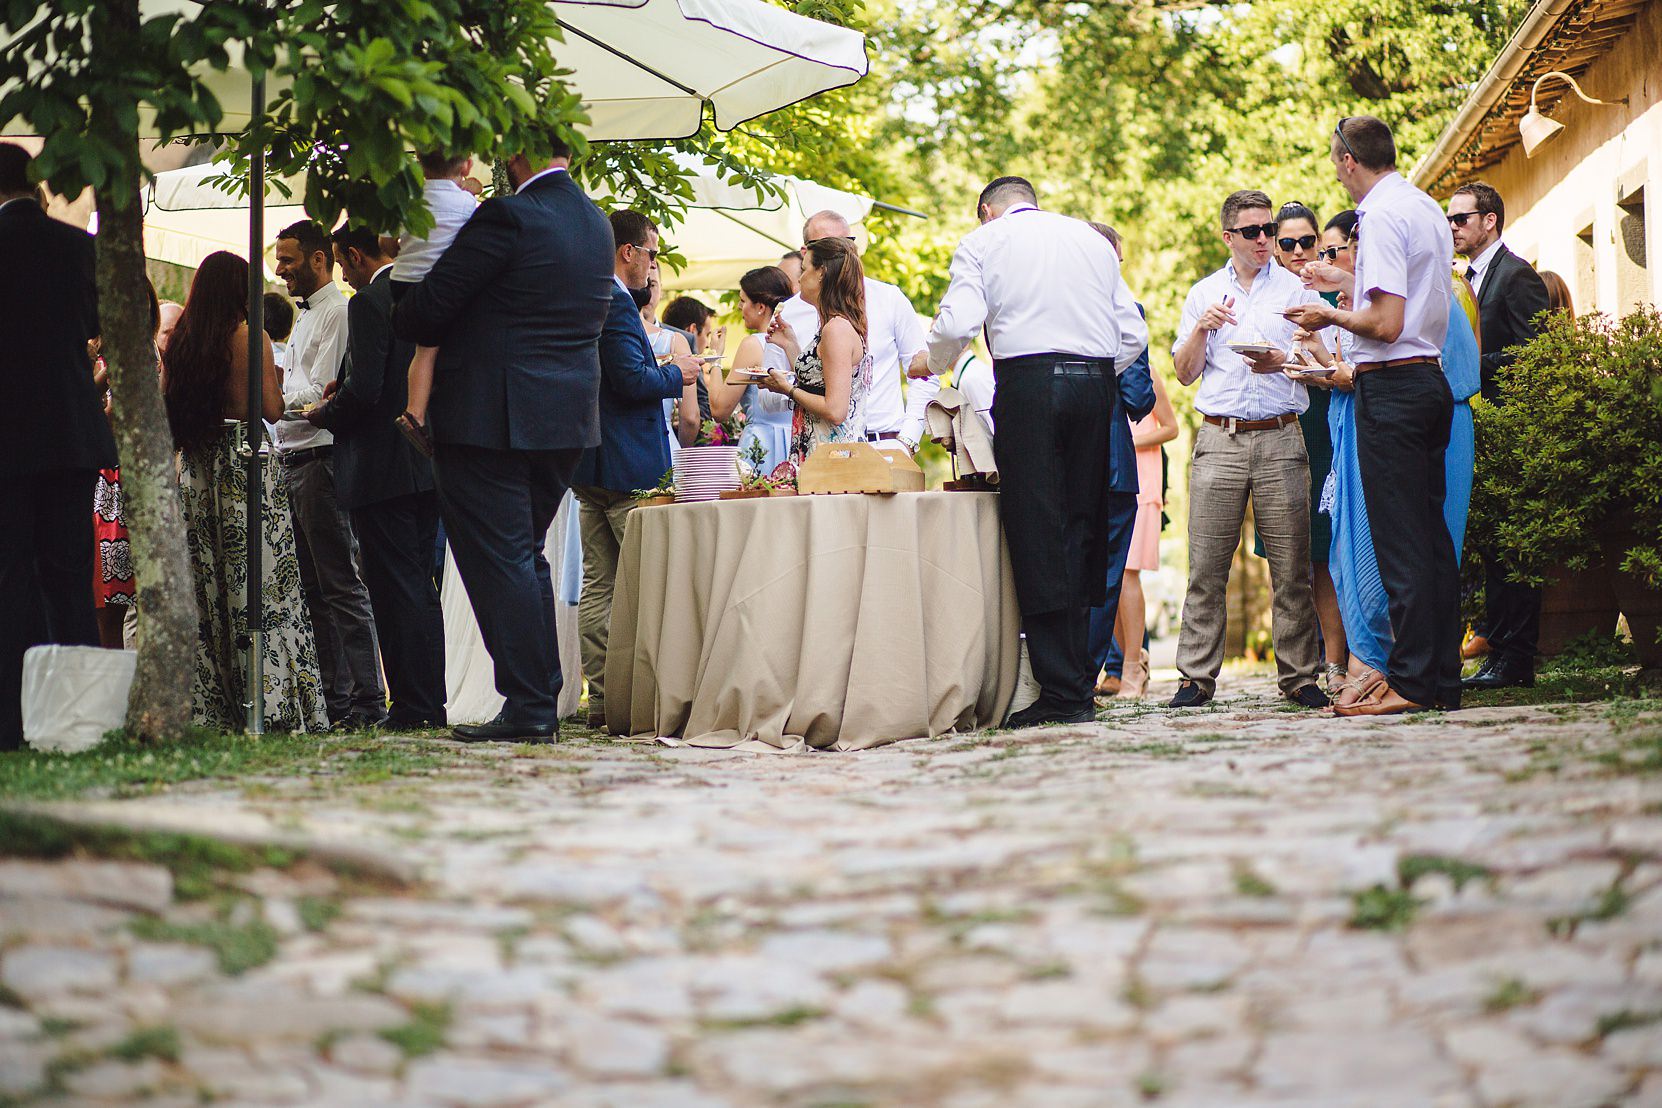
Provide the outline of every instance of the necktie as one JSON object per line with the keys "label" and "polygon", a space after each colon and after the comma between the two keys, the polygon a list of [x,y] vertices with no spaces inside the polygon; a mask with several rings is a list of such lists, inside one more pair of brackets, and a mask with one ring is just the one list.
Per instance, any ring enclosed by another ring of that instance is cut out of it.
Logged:
{"label": "necktie", "polygon": [[306,311],[310,309],[309,299],[303,298],[297,301],[296,304],[299,311]]}
{"label": "necktie", "polygon": [[1468,264],[1464,272],[1464,276],[1467,281],[1475,284],[1477,273],[1477,268],[1473,265]]}

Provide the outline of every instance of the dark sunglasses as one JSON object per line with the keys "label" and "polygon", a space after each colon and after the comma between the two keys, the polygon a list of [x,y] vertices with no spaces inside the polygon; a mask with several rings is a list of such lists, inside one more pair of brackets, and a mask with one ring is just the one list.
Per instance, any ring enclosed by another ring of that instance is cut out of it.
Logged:
{"label": "dark sunglasses", "polygon": [[1345,149],[1356,162],[1360,165],[1360,160],[1357,156],[1353,148],[1344,134],[1343,129],[1344,124],[1352,117],[1343,117],[1335,127],[1335,135],[1340,138],[1341,142]]}
{"label": "dark sunglasses", "polygon": [[1318,236],[1314,234],[1304,235],[1305,236],[1279,238],[1276,243],[1283,252],[1290,252],[1296,248],[1304,250],[1311,250],[1318,241]]}
{"label": "dark sunglasses", "polygon": [[1487,214],[1480,210],[1478,211],[1450,214],[1445,217],[1452,227],[1464,227],[1467,221],[1472,218]]}
{"label": "dark sunglasses", "polygon": [[634,251],[643,251],[649,255],[649,259],[654,262],[659,258],[659,250],[655,248],[649,249],[643,246],[636,244],[629,244]]}
{"label": "dark sunglasses", "polygon": [[1316,253],[1318,258],[1329,262],[1335,261],[1339,253],[1350,250],[1349,245],[1341,245],[1324,248]]}
{"label": "dark sunglasses", "polygon": [[1245,226],[1226,229],[1227,233],[1237,234],[1247,241],[1255,241],[1262,235],[1274,237],[1278,229],[1278,223],[1273,221],[1261,225]]}

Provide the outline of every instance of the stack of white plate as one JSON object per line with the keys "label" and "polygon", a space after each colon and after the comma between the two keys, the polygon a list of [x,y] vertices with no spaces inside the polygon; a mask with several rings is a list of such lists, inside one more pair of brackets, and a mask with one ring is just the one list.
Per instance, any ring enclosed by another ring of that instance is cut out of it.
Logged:
{"label": "stack of white plate", "polygon": [[737,489],[740,483],[736,446],[703,446],[683,448],[677,455],[674,462],[674,478],[677,502],[692,502],[716,500],[721,492]]}

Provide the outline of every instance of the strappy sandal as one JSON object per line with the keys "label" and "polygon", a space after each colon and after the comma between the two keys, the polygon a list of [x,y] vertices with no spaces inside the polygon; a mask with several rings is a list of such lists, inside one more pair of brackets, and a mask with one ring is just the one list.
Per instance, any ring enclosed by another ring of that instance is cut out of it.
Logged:
{"label": "strappy sandal", "polygon": [[1381,699],[1389,687],[1386,676],[1376,670],[1370,668],[1356,677],[1343,683],[1334,699],[1335,706],[1348,707]]}
{"label": "strappy sandal", "polygon": [[434,452],[432,437],[428,427],[411,413],[406,411],[394,419],[395,425],[414,448],[426,457],[431,458]]}

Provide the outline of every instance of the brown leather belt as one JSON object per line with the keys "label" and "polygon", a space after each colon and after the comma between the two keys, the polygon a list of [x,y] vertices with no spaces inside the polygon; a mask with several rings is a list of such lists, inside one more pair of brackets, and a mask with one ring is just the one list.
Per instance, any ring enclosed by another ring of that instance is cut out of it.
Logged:
{"label": "brown leather belt", "polygon": [[1203,417],[1206,423],[1225,428],[1231,434],[1241,431],[1254,431],[1278,429],[1297,423],[1297,414],[1287,413],[1274,418],[1258,420],[1247,420],[1230,417],[1220,417],[1209,415]]}
{"label": "brown leather belt", "polygon": [[1376,362],[1362,362],[1354,364],[1353,373],[1360,374],[1385,369],[1415,365],[1432,365],[1441,368],[1440,357],[1434,357],[1416,356]]}

